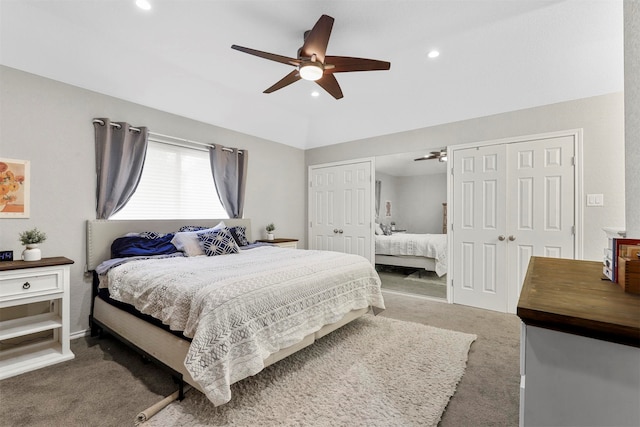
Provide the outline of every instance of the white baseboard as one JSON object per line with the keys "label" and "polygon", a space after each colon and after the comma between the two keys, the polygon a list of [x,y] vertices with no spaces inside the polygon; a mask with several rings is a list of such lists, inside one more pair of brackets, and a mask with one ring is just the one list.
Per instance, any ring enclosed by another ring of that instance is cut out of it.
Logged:
{"label": "white baseboard", "polygon": [[82,338],[90,335],[90,329],[86,329],[79,331],[70,333],[70,339],[72,340]]}

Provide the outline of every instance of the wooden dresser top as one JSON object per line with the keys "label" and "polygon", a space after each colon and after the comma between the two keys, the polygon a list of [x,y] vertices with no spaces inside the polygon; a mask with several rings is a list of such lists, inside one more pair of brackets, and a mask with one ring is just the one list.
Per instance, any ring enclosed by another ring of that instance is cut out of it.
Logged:
{"label": "wooden dresser top", "polygon": [[532,257],[528,269],[521,293],[517,309],[517,314],[525,324],[633,346],[640,347],[640,295],[625,293],[618,284],[602,279],[602,263],[598,262],[536,257]]}
{"label": "wooden dresser top", "polygon": [[6,271],[29,268],[47,267],[54,266],[69,264],[73,264],[75,261],[62,257],[52,257],[48,258],[43,258],[37,261],[27,261],[17,260],[6,262],[0,263],[0,271]]}

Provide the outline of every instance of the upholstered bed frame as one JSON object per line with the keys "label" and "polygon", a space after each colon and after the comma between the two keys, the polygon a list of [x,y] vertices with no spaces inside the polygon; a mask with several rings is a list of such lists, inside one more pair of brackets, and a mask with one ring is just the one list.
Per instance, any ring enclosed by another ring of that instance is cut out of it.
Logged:
{"label": "upholstered bed frame", "polygon": [[435,271],[435,259],[419,256],[407,256],[381,255],[375,254],[375,264],[389,265],[403,267],[422,268],[428,271]]}
{"label": "upholstered bed frame", "polygon": [[[94,292],[90,320],[92,337],[106,331],[152,360],[169,369],[180,387],[180,399],[182,399],[184,383],[188,383],[197,389],[202,390],[186,369],[184,363],[190,342],[112,305],[97,296],[97,280],[94,279]],[[212,219],[208,220],[124,220],[120,221],[87,220],[87,271],[94,271],[100,263],[110,258],[110,247],[113,240],[129,232],[155,231],[160,232],[174,232],[184,225],[193,225],[213,227],[223,220],[227,226],[246,226],[247,238],[251,242],[251,224],[249,219]],[[338,322],[326,325],[316,332],[307,336],[300,342],[270,355],[264,362],[265,367],[282,359],[311,344],[316,340],[366,313],[369,309],[365,308],[348,313]]]}

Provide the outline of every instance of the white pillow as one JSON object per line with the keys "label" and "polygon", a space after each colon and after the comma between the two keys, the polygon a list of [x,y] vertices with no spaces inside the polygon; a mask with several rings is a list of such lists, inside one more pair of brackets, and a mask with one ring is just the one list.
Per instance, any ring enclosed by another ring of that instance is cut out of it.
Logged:
{"label": "white pillow", "polygon": [[376,223],[375,226],[375,234],[378,235],[383,235],[384,233],[379,223]]}
{"label": "white pillow", "polygon": [[204,233],[219,229],[226,228],[226,224],[222,221],[213,228],[190,232],[177,232],[171,241],[172,244],[180,251],[184,252],[186,256],[194,256],[205,255],[205,252],[201,244],[198,234]]}

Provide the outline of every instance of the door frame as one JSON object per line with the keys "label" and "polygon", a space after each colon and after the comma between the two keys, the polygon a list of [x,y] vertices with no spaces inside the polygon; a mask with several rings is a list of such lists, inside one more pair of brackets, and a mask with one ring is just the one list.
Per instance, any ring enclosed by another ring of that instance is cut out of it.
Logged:
{"label": "door frame", "polygon": [[[375,165],[375,157],[365,157],[367,158],[362,158],[310,165],[308,166],[307,175],[307,202],[307,237],[308,247],[310,247],[312,240],[312,221],[310,216],[312,211],[311,187],[312,185],[312,172],[314,169],[318,169],[330,167],[345,166],[352,164],[365,163],[370,163],[371,171],[370,178],[371,182],[370,189],[370,218],[375,218],[375,187],[374,183]],[[371,257],[369,260],[375,267],[375,253],[374,230],[373,225],[370,221],[370,233],[371,235],[369,240]]]}
{"label": "door frame", "polygon": [[[583,128],[559,131],[503,138],[448,146],[447,153],[452,158],[455,151],[472,148],[494,145],[510,144],[543,139],[549,139],[568,136],[573,137],[574,145],[574,181],[575,185],[574,198],[574,220],[575,228],[574,251],[574,259],[583,260],[584,241],[583,226],[584,207],[582,201],[584,199],[583,188]],[[451,217],[454,211],[453,200],[453,162],[447,162],[447,204],[449,217],[447,223],[447,247],[449,264],[447,276],[447,302],[453,303],[455,289],[452,284],[455,279],[452,266],[453,261],[452,252],[455,218]]]}

